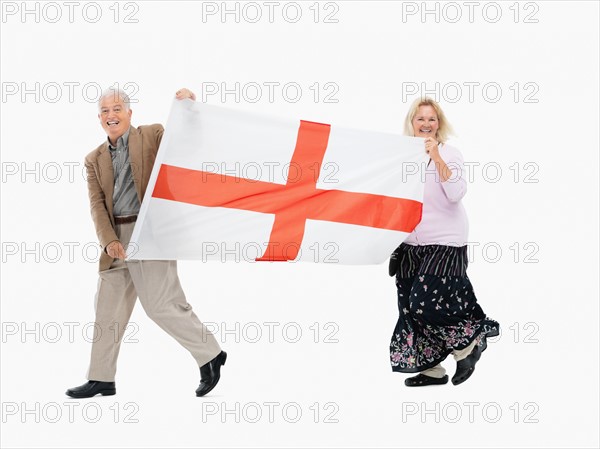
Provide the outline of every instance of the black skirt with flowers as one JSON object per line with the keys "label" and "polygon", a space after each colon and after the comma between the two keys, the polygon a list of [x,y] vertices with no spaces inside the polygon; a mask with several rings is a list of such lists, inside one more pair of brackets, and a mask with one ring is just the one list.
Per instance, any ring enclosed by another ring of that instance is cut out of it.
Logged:
{"label": "black skirt with flowers", "polygon": [[487,317],[478,303],[471,283],[466,273],[468,263],[467,254],[467,246],[457,247],[438,245],[415,246],[402,243],[395,253],[398,264],[396,275],[396,282],[398,293],[399,318],[390,343],[390,358],[393,371],[409,373],[419,372],[435,366],[444,360],[454,350],[464,349],[475,340],[484,351],[487,346],[486,338],[499,335],[499,323]]}

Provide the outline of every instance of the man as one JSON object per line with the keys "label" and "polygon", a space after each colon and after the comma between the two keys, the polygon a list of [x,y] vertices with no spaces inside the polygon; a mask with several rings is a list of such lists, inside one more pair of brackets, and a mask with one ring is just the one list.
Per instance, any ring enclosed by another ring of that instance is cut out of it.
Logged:
{"label": "man", "polygon": [[[112,395],[116,393],[115,378],[117,359],[122,338],[138,296],[146,314],[190,352],[200,367],[201,381],[195,395],[203,396],[212,390],[220,379],[220,367],[225,364],[227,354],[221,350],[215,338],[199,320],[186,300],[178,278],[176,261],[148,260],[126,260],[125,248],[129,242],[164,131],[160,124],[132,127],[130,101],[126,93],[118,89],[107,89],[99,100],[99,119],[108,139],[85,158],[91,213],[99,240],[103,250],[100,260],[99,280],[95,299],[96,323],[87,383],[67,390],[66,395],[75,398],[88,398],[97,395]],[[189,98],[195,101],[195,95],[186,88],[176,92],[177,100]]]}

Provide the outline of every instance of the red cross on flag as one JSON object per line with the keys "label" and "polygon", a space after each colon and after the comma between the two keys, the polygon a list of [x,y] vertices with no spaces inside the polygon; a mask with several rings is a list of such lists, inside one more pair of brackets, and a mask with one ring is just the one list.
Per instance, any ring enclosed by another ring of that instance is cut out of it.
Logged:
{"label": "red cross on flag", "polygon": [[175,100],[170,114],[128,250],[128,257],[132,259],[270,261],[302,261],[351,264],[374,264],[383,262],[416,226],[421,219],[423,187],[419,169],[426,161],[423,139],[396,134],[349,129],[326,124],[277,118],[184,100]]}

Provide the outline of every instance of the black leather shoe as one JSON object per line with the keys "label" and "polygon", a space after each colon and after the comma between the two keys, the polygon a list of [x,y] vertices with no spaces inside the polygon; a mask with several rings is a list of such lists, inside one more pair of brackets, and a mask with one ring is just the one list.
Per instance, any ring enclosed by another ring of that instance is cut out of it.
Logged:
{"label": "black leather shoe", "polygon": [[441,378],[437,378],[425,375],[420,373],[416,376],[405,379],[405,385],[409,387],[413,387],[433,385],[442,385],[448,383],[448,377],[449,376],[445,375]]}
{"label": "black leather shoe", "polygon": [[466,381],[473,373],[477,362],[480,358],[482,352],[480,346],[475,346],[471,354],[464,359],[457,362],[457,368],[455,373],[452,378],[452,382],[454,385],[458,385]]}
{"label": "black leather shoe", "polygon": [[77,387],[71,388],[66,391],[66,395],[67,395],[73,398],[88,398],[93,397],[98,394],[100,394],[104,396],[115,395],[116,391],[115,382],[111,382],[95,381],[91,380],[87,382],[87,383]]}
{"label": "black leather shoe", "polygon": [[203,396],[210,392],[217,384],[220,378],[220,368],[225,364],[227,357],[227,352],[222,351],[215,358],[201,367],[200,366],[201,380],[198,388],[196,391],[196,396],[199,397]]}

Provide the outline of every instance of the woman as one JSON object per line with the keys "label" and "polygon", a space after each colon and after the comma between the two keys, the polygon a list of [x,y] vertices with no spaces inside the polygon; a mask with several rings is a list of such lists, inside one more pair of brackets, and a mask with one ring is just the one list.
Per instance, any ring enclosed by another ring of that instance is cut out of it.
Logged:
{"label": "woman", "polygon": [[500,324],[486,317],[478,303],[466,272],[468,221],[461,200],[465,196],[467,184],[463,176],[463,159],[459,150],[445,143],[452,129],[439,105],[429,98],[419,99],[413,103],[405,120],[405,135],[425,138],[425,150],[430,159],[425,170],[425,184],[422,219],[418,226],[396,250],[390,259],[390,276],[395,275],[398,294],[399,317],[390,345],[391,362],[393,371],[419,374],[404,381],[406,386],[422,386],[448,383],[448,378],[441,363],[451,352],[458,364],[451,383],[458,385],[470,377],[481,354],[487,347],[486,338],[498,335]]}

